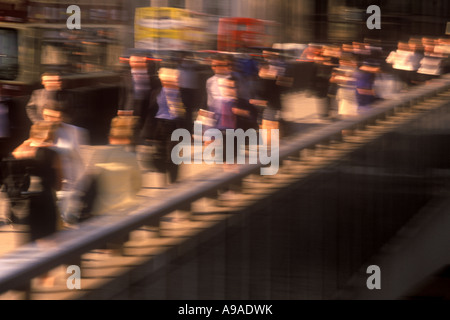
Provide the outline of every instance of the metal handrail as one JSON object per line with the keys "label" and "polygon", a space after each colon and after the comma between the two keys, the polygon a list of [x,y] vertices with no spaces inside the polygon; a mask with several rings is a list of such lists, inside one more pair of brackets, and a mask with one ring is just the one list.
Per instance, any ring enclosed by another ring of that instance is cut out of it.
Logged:
{"label": "metal handrail", "polygon": [[[73,259],[77,259],[83,254],[99,247],[110,241],[124,236],[132,231],[156,221],[161,217],[180,208],[184,208],[197,200],[210,195],[217,190],[234,182],[239,181],[262,168],[263,164],[247,164],[239,166],[239,172],[224,172],[212,177],[185,182],[191,184],[187,190],[177,194],[173,191],[171,196],[160,200],[146,208],[136,210],[132,215],[110,215],[93,218],[80,224],[78,229],[64,230],[45,239],[52,243],[58,244],[41,246],[34,243],[27,244],[0,258],[0,292],[26,287],[33,278],[46,272]],[[279,153],[280,161],[294,155],[298,155],[301,150],[313,147],[320,143],[332,140],[344,130],[352,129],[372,123],[378,119],[384,118],[386,114],[394,112],[396,108],[415,104],[421,100],[435,96],[441,92],[450,89],[450,75],[446,75],[426,85],[420,86],[399,96],[396,100],[382,101],[370,110],[351,120],[341,120],[324,128],[318,132],[298,136],[284,141]]]}

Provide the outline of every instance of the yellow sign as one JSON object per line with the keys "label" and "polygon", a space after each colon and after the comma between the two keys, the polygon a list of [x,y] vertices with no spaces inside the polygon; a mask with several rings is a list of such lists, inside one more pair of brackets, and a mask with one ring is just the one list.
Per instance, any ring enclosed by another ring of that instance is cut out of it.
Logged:
{"label": "yellow sign", "polygon": [[[165,7],[146,7],[144,8],[137,8],[135,12],[135,46],[142,48],[147,46],[153,48],[157,47],[160,49],[185,49],[191,43],[197,43],[205,37],[201,35],[207,31],[198,27],[203,24],[195,17],[195,13],[185,9]],[[171,46],[175,44],[175,47],[164,48],[161,46]]]}

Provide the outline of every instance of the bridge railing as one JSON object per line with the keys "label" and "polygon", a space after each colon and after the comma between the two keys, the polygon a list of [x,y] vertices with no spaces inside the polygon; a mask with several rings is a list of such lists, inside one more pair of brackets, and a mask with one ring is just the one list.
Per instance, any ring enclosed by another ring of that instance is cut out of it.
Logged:
{"label": "bridge railing", "polygon": [[[225,186],[242,181],[245,177],[257,173],[264,165],[260,163],[240,165],[238,172],[225,172],[212,176],[195,178],[183,192],[177,194],[173,193],[169,196],[145,208],[139,209],[131,215],[110,215],[93,218],[80,224],[78,228],[61,231],[46,239],[48,244],[44,245],[29,243],[22,246],[12,252],[0,257],[0,293],[10,290],[20,290],[28,287],[32,279],[58,266],[66,264],[72,261],[78,261],[82,255],[92,250],[103,247],[106,243],[116,241],[125,237],[131,232],[143,226],[150,225],[158,225],[160,218],[178,209],[188,207],[195,201],[205,197],[209,197]],[[399,96],[394,100],[382,101],[370,110],[352,119],[338,121],[323,128],[318,131],[284,140],[279,152],[280,163],[290,157],[298,157],[301,151],[315,146],[322,143],[326,143],[340,138],[343,130],[350,130],[361,129],[387,117],[450,89],[450,76],[444,76],[426,85],[417,87]]]}

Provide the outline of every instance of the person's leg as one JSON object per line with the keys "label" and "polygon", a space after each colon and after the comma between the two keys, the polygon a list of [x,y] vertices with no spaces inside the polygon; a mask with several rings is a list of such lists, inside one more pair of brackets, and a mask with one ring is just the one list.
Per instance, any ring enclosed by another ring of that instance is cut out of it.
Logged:
{"label": "person's leg", "polygon": [[172,141],[171,137],[174,130],[181,128],[184,128],[185,125],[184,120],[180,119],[181,120],[175,120],[167,121],[166,125],[164,129],[164,139],[165,151],[164,149],[165,157],[165,171],[167,172],[170,184],[174,183],[178,180],[179,166],[178,164],[175,164],[172,158],[172,151],[178,142],[176,141]]}

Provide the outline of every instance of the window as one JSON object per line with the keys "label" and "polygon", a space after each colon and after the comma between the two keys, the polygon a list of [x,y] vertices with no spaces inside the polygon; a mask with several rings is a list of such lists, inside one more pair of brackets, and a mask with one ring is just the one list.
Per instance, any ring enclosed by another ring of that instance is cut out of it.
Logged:
{"label": "window", "polygon": [[185,8],[185,0],[169,0],[168,6],[170,7],[179,8]]}
{"label": "window", "polygon": [[99,28],[85,28],[77,32],[70,32],[70,35],[58,30],[49,29],[44,31],[41,49],[41,64],[45,71],[58,71],[64,73],[83,73],[96,72],[108,70],[110,66],[108,63],[114,64],[114,62],[118,63],[118,57],[121,53],[117,53],[117,40],[113,39],[118,34],[111,30]]}
{"label": "window", "polygon": [[18,75],[18,35],[16,30],[12,29],[4,28],[0,28],[0,80],[15,80]]}

